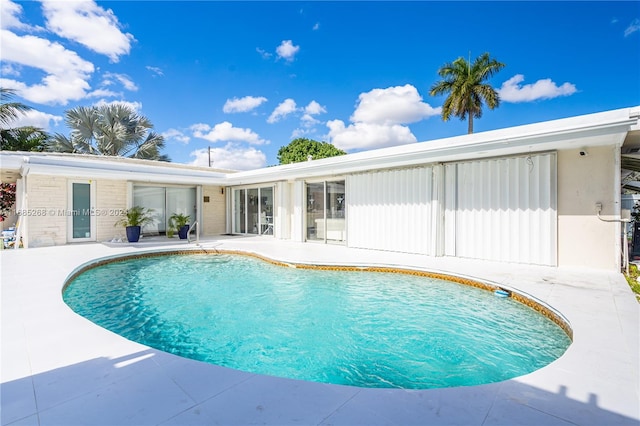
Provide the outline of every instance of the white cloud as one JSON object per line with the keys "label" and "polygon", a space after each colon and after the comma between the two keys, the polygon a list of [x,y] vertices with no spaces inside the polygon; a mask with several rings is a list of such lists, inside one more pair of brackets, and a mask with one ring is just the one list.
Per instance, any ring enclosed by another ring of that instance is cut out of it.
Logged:
{"label": "white cloud", "polygon": [[123,105],[128,107],[138,114],[140,114],[142,109],[142,103],[140,102],[132,102],[119,100],[111,101],[107,102],[106,100],[102,99],[97,102],[93,105],[100,107],[98,106],[109,105]]}
{"label": "white cloud", "polygon": [[262,97],[244,96],[246,97],[240,98],[227,99],[223,107],[223,112],[228,113],[243,112],[247,112],[252,110],[258,107],[263,103],[267,101],[268,98]]}
{"label": "white cloud", "polygon": [[312,29],[314,30],[314,31],[319,29],[320,27],[319,21],[318,23],[315,23]]}
{"label": "white cloud", "polygon": [[498,89],[498,93],[502,101],[514,103],[534,101],[540,99],[550,99],[562,96],[568,96],[577,92],[576,86],[567,82],[558,87],[551,79],[541,79],[532,84],[520,85],[524,78],[522,74],[518,74],[503,83],[500,89]]}
{"label": "white cloud", "polygon": [[358,100],[355,111],[350,118],[352,124],[346,125],[342,120],[332,120],[325,123],[329,129],[328,137],[335,146],[344,150],[358,150],[380,148],[418,142],[416,138],[405,124],[416,122],[441,113],[441,107],[435,108],[424,102],[414,86],[408,84],[403,86],[388,87],[384,89],[376,89],[360,94]]}
{"label": "white cloud", "polygon": [[2,63],[0,70],[0,75],[7,76],[12,76],[16,77],[20,76],[20,71],[18,67],[14,64]]}
{"label": "white cloud", "polygon": [[212,129],[209,125],[202,123],[194,124],[191,128],[193,136],[207,140],[211,142],[218,142],[222,141],[227,142],[246,142],[252,144],[264,144],[269,142],[260,138],[258,134],[247,128],[239,128],[235,127],[229,122],[226,121],[215,125]]}
{"label": "white cloud", "polygon": [[300,46],[293,45],[292,40],[283,40],[280,45],[276,48],[276,52],[279,58],[282,58],[288,61],[293,61],[295,56],[300,49]]}
{"label": "white cloud", "polygon": [[629,26],[625,29],[624,34],[625,38],[632,34],[638,31],[640,31],[640,19],[634,19]]}
{"label": "white cloud", "polygon": [[146,69],[152,72],[154,77],[157,76],[163,76],[164,74],[161,68],[152,66],[146,66]]}
{"label": "white cloud", "polygon": [[[211,158],[211,167],[218,168],[236,170],[249,170],[263,168],[266,164],[266,155],[262,152],[252,147],[244,148],[230,143],[223,147],[211,148],[210,152]],[[206,148],[193,151],[189,155],[196,158],[190,163],[193,165],[209,167],[209,149]]]}
{"label": "white cloud", "polygon": [[260,48],[256,48],[256,50],[260,55],[263,59],[268,59],[272,57],[274,55]]}
{"label": "white cloud", "polygon": [[1,78],[0,83],[3,87],[16,89],[22,97],[32,102],[50,104],[67,104],[69,100],[83,99],[90,88],[88,81],[94,70],[93,64],[82,59],[75,52],[68,50],[58,43],[31,35],[19,36],[3,28],[0,32],[0,43],[2,47],[2,58],[4,62],[22,65],[42,70],[46,75],[39,84],[28,85],[19,81]]}
{"label": "white cloud", "polygon": [[344,121],[338,120],[332,120],[327,122],[327,127],[329,127],[329,137],[331,141],[336,147],[346,151],[350,150],[369,149],[400,145],[417,142],[417,140],[408,127],[397,124],[392,125],[371,123],[357,122],[345,127]]}
{"label": "white cloud", "polygon": [[87,96],[89,98],[112,97],[124,96],[123,95],[123,94],[106,89],[97,89],[88,93]]}
{"label": "white cloud", "polygon": [[77,42],[96,52],[109,57],[112,62],[117,62],[120,56],[130,53],[131,43],[134,39],[133,35],[122,32],[117,18],[111,10],[100,7],[93,1],[46,1],[42,2],[43,13],[46,19],[46,25],[49,30],[60,36]]}
{"label": "white cloud", "polygon": [[63,120],[63,116],[57,116],[33,109],[27,111],[23,114],[20,114],[16,119],[7,124],[10,128],[16,127],[31,126],[40,128],[46,131],[49,131],[52,125],[56,125]]}
{"label": "white cloud", "polygon": [[276,107],[267,120],[268,123],[274,123],[285,117],[290,114],[296,112],[297,110],[296,104],[294,100],[290,98],[286,99]]}
{"label": "white cloud", "polygon": [[305,113],[311,115],[317,115],[322,113],[326,113],[326,109],[313,99],[304,109]]}
{"label": "white cloud", "polygon": [[30,29],[30,26],[21,22],[19,16],[22,15],[23,10],[21,5],[8,0],[0,0],[0,28],[5,29],[16,29],[23,30]]}
{"label": "white cloud", "polygon": [[132,81],[130,77],[125,74],[120,74],[116,73],[106,72],[103,76],[102,86],[109,86],[113,84],[115,80],[119,82],[126,90],[133,91],[137,91],[138,89],[137,85]]}
{"label": "white cloud", "polygon": [[184,134],[183,132],[176,129],[171,128],[161,134],[165,139],[166,140],[175,140],[184,144],[188,144],[189,140],[190,142],[190,137]]}
{"label": "white cloud", "polygon": [[320,122],[320,121],[314,118],[313,115],[318,115],[322,113],[326,113],[326,109],[313,99],[303,110],[304,112],[303,116],[301,117],[301,121],[303,126],[308,128]]}
{"label": "white cloud", "polygon": [[391,87],[384,89],[374,89],[370,91],[359,95],[358,104],[356,109],[351,117],[351,121],[356,122],[373,123],[390,125],[395,124],[405,124],[419,121],[427,117],[440,114],[441,109],[432,107],[423,101],[417,90],[414,86],[407,84],[408,85]]}

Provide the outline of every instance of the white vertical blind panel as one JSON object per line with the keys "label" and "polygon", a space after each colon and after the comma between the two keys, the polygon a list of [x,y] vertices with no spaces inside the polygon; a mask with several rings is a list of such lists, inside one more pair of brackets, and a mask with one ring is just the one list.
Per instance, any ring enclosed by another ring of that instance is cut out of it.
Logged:
{"label": "white vertical blind panel", "polygon": [[355,247],[425,254],[431,254],[432,238],[432,167],[402,169],[352,175],[347,178],[348,228],[348,246]]}
{"label": "white vertical blind panel", "polygon": [[[456,256],[499,261],[551,265],[556,265],[556,182],[556,157],[554,152],[523,157],[491,159],[457,164],[457,213],[455,217],[455,250],[451,249],[450,238],[445,252],[450,255],[454,250]],[[451,210],[450,189],[452,185],[452,169],[448,167],[447,172],[447,234],[451,239]]]}
{"label": "white vertical blind panel", "polygon": [[444,206],[445,209],[444,216],[444,254],[448,256],[456,256],[456,227],[457,205],[457,164],[445,164],[445,171]]}

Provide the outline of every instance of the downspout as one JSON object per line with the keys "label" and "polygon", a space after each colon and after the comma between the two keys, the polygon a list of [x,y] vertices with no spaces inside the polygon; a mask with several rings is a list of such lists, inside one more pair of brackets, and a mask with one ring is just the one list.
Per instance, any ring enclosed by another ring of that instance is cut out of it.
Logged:
{"label": "downspout", "polygon": [[[19,217],[15,232],[15,238],[14,249],[19,248],[21,241],[24,248],[28,248],[29,244],[28,231],[28,215],[23,215]],[[22,178],[20,200],[19,210],[28,211],[28,196],[27,192],[28,176],[30,169],[29,165],[22,165],[20,173]],[[29,164],[29,157],[23,157],[23,162]]]}

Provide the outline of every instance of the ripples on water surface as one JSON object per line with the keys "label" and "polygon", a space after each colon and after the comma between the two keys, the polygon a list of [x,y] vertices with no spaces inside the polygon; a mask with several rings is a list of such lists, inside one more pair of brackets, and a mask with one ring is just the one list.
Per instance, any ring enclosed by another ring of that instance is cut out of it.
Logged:
{"label": "ripples on water surface", "polygon": [[500,381],[531,372],[548,364],[563,354],[571,342],[560,327],[535,311],[510,299],[496,297],[490,292],[441,280],[388,273],[305,270],[275,266],[250,257],[219,255],[176,255],[127,260],[108,264],[84,272],[67,287],[63,299],[73,310],[97,324],[136,342],[186,357],[255,373],[353,386],[419,389],[473,385]]}

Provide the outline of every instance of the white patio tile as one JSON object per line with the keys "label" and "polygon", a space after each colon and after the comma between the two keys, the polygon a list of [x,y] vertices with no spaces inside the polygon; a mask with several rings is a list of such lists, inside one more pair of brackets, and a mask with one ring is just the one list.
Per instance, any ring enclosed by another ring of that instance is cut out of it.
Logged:
{"label": "white patio tile", "polygon": [[5,382],[0,384],[0,400],[1,406],[0,415],[1,423],[3,426],[19,420],[31,417],[37,413],[37,408],[32,381],[30,376]]}
{"label": "white patio tile", "polygon": [[[62,301],[61,290],[65,279],[80,265],[98,258],[150,250],[151,246],[87,244],[0,252],[2,287],[1,311],[2,423],[60,425],[247,424],[461,424],[509,425],[514,424],[640,424],[639,373],[640,308],[622,275],[609,272],[503,264],[451,258],[439,258],[317,244],[304,244],[259,237],[222,237],[202,244],[221,249],[249,251],[286,262],[393,266],[408,267],[474,277],[507,286],[541,300],[569,319],[574,329],[575,340],[563,356],[546,367],[525,376],[492,385],[419,391],[365,389],[297,381],[244,373],[167,354],[130,341],[97,326],[72,312]],[[163,248],[187,248],[187,244]]]}
{"label": "white patio tile", "polygon": [[40,426],[55,425],[80,425],[84,426],[95,425],[146,425],[157,424],[193,406],[194,402],[169,378],[155,370],[150,370],[113,383],[102,389],[94,391],[56,406],[47,410],[40,411]]}
{"label": "white patio tile", "polygon": [[255,375],[247,380],[204,402],[197,407],[200,413],[212,421],[211,424],[233,425],[237,424],[304,425],[318,424],[360,391],[358,388],[300,381],[266,376]]}

